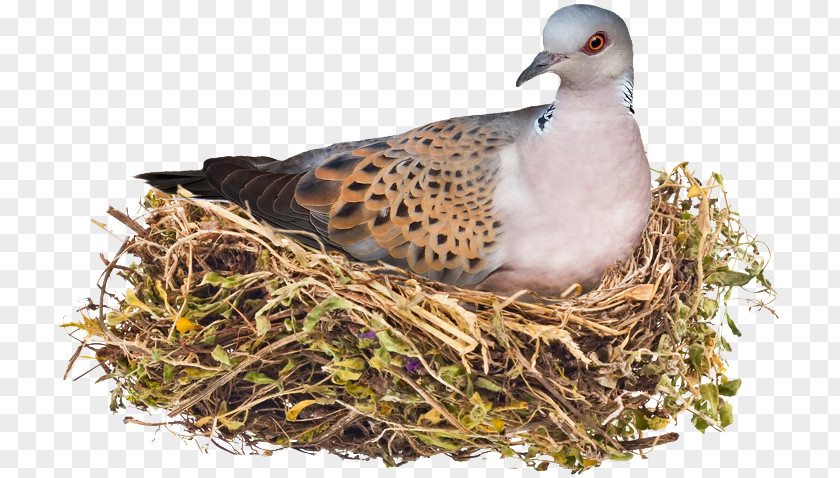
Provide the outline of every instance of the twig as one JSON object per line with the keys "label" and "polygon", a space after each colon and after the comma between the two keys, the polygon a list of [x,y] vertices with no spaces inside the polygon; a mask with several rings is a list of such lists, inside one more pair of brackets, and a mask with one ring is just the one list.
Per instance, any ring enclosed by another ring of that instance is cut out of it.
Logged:
{"label": "twig", "polygon": [[670,432],[658,436],[624,441],[620,442],[623,448],[628,451],[649,448],[658,445],[670,443],[675,441],[679,438],[679,434],[675,432]]}
{"label": "twig", "polygon": [[135,221],[126,214],[112,207],[108,208],[107,213],[131,229],[139,236],[144,238],[148,236],[148,231]]}

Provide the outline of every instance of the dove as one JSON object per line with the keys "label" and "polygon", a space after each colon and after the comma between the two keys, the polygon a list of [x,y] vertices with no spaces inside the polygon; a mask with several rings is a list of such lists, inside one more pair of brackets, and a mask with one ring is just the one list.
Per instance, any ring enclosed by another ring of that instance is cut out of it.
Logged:
{"label": "dove", "polygon": [[443,283],[509,296],[526,289],[545,297],[562,297],[570,291],[580,293],[597,287],[609,265],[628,260],[647,224],[651,204],[650,171],[633,108],[633,45],[625,22],[614,12],[590,5],[570,5],[551,14],[543,30],[544,49],[516,79],[517,87],[540,74],[553,73],[561,80],[553,103],[506,112],[458,117],[434,122],[397,135],[341,143],[304,152],[285,160],[240,156],[206,159],[201,170],[153,172],[136,176],[161,191],[175,193],[180,185],[199,198],[227,200],[246,208],[254,217],[279,229],[303,231],[295,237],[303,243],[322,244],[360,262],[391,264]]}

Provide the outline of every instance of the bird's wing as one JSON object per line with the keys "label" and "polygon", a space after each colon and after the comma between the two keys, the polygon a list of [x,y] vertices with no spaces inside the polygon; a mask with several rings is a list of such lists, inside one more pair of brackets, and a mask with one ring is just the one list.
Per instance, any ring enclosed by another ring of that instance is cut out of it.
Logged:
{"label": "bird's wing", "polygon": [[447,283],[462,285],[477,283],[500,265],[495,255],[499,248],[503,225],[494,208],[494,197],[499,179],[500,151],[514,143],[546,107],[542,106],[505,113],[455,118],[432,123],[398,135],[353,143],[344,143],[298,155],[286,161],[250,163],[248,158],[235,157],[206,160],[204,167],[205,179],[227,199],[249,208],[254,215],[281,227],[306,230],[317,234],[328,244],[364,261],[382,260]]}

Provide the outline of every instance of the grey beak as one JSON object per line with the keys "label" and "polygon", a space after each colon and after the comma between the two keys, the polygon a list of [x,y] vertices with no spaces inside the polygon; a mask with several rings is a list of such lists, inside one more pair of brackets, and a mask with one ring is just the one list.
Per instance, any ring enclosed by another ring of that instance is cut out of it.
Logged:
{"label": "grey beak", "polygon": [[563,60],[568,57],[563,55],[546,51],[541,51],[535,58],[529,66],[521,73],[516,82],[517,88],[527,81],[546,72],[553,65]]}

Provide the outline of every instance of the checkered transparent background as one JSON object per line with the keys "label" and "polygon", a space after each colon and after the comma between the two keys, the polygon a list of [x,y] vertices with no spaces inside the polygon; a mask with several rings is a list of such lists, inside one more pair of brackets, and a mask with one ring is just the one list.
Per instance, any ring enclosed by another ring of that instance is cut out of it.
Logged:
{"label": "checkered transparent background", "polygon": [[[109,383],[94,384],[99,370],[74,382],[59,379],[76,345],[57,324],[74,319],[102,268],[98,253],[113,254],[126,230],[104,214],[109,205],[134,212],[145,187],[131,176],[146,171],[195,167],[205,158],[236,153],[285,157],[309,147],[399,132],[433,120],[466,114],[499,111],[550,101],[557,83],[549,74],[515,90],[515,78],[541,48],[540,32],[545,19],[564,2],[446,2],[428,1],[294,2],[133,1],[4,1],[0,4],[0,196],[3,200],[0,257],[0,464],[3,476],[266,476],[271,473],[318,477],[331,473],[419,477],[537,475],[513,462],[490,456],[461,464],[440,456],[390,470],[375,462],[343,462],[336,457],[283,451],[272,457],[234,457],[211,446],[207,454],[165,432],[121,423],[124,415],[108,412]],[[774,470],[778,476],[829,476],[828,467],[838,468],[840,370],[840,309],[828,293],[840,287],[840,225],[828,212],[840,209],[840,110],[840,4],[826,0],[758,2],[737,1],[669,2],[597,2],[626,18],[635,42],[637,116],[655,168],[690,160],[701,178],[719,170],[747,228],[767,243],[774,255],[769,275],[778,289],[777,318],[736,306],[732,312],[744,335],[734,342],[730,371],[745,382],[735,403],[736,421],[725,433],[700,433],[681,423],[682,440],[653,452],[647,460],[605,464],[590,476],[626,476],[643,471],[652,476],[754,476]],[[90,221],[105,221],[121,238],[111,237]],[[152,421],[162,417],[132,411],[129,415]],[[74,378],[86,370],[83,360],[72,373]]]}

